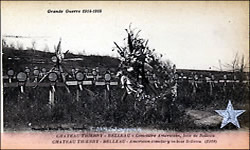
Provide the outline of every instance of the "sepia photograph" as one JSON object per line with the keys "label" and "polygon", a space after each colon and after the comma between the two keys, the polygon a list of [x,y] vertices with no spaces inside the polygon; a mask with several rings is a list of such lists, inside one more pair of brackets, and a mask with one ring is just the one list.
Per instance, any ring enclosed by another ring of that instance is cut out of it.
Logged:
{"label": "sepia photograph", "polygon": [[147,1],[40,1],[1,1],[1,130],[1,149],[107,149],[199,149],[249,149],[249,2],[245,1]]}

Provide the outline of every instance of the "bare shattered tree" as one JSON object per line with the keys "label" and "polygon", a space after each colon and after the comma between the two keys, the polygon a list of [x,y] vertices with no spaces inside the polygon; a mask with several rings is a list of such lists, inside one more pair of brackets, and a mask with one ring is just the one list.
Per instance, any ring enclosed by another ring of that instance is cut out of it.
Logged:
{"label": "bare shattered tree", "polygon": [[125,46],[119,46],[115,41],[114,43],[116,47],[114,49],[119,53],[121,62],[119,66],[119,70],[117,76],[120,76],[122,86],[125,90],[121,100],[125,102],[127,95],[131,95],[134,97],[135,101],[134,105],[135,109],[141,109],[138,107],[144,106],[145,113],[143,113],[147,119],[147,112],[149,112],[153,109],[162,115],[162,117],[165,121],[167,115],[170,115],[170,112],[166,112],[166,110],[170,111],[169,106],[173,105],[177,95],[176,69],[175,65],[172,66],[170,62],[161,60],[162,56],[161,53],[159,56],[155,51],[155,49],[149,49],[148,44],[149,40],[141,38],[139,34],[142,30],[136,31],[129,26],[129,29],[124,29],[127,33],[127,38],[125,38]]}
{"label": "bare shattered tree", "polygon": [[243,72],[247,70],[247,63],[246,63],[244,55],[243,55],[240,57],[238,53],[239,52],[237,52],[234,57],[232,61],[229,63],[224,64],[224,68],[225,67],[227,71],[236,72]]}

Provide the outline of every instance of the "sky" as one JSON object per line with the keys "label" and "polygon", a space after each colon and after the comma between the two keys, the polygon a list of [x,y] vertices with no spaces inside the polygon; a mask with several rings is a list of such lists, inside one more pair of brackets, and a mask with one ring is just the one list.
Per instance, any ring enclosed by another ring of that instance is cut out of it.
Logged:
{"label": "sky", "polygon": [[[243,2],[215,2],[204,2],[200,1],[186,2],[176,2],[166,1],[162,2],[138,1],[119,2],[109,1],[83,2],[77,1],[73,2],[65,1],[47,1],[31,2],[33,1],[9,2],[5,1],[1,3],[1,35],[29,36],[31,38],[5,38],[8,43],[22,43],[24,47],[31,47],[32,41],[36,41],[36,48],[43,51],[48,44],[49,51],[54,52],[54,45],[56,45],[61,37],[63,51],[69,50],[76,54],[84,52],[90,54],[118,56],[117,52],[113,51],[114,41],[121,45],[125,44],[123,40],[127,35],[125,30],[132,22],[132,27],[141,30],[140,35],[142,38],[149,39],[149,48],[156,49],[156,53],[163,54],[163,60],[168,59],[176,64],[177,68],[186,69],[217,69],[219,66],[219,60],[223,63],[230,63],[233,59],[236,53],[240,55],[245,55],[245,58],[249,58],[249,36],[248,32],[249,22],[249,6],[247,1]],[[64,13],[67,10],[101,9],[103,13]],[[48,13],[48,10],[63,10],[63,13]]]}

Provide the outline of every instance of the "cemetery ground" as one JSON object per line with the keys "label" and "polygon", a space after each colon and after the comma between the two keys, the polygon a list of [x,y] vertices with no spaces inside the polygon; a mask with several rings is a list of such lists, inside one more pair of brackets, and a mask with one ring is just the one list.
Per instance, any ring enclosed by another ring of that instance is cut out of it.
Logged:
{"label": "cemetery ground", "polygon": [[[77,87],[70,87],[71,93],[67,93],[64,87],[57,87],[55,95],[55,105],[52,110],[48,103],[49,89],[40,87],[35,89],[31,87],[25,87],[25,93],[20,93],[20,88],[3,88],[4,114],[4,130],[9,131],[37,130],[41,131],[56,130],[89,130],[94,127],[125,128],[139,128],[171,130],[179,131],[208,130],[219,130],[222,118],[213,110],[225,110],[230,99],[235,110],[240,109],[247,111],[238,117],[240,124],[243,129],[248,129],[249,123],[249,84],[238,83],[235,87],[229,86],[224,91],[221,84],[215,85],[213,95],[209,95],[209,86],[206,84],[199,84],[196,93],[192,92],[191,84],[182,82],[178,84],[178,96],[173,106],[166,101],[165,109],[162,109],[162,103],[157,103],[153,109],[146,110],[144,101],[138,102],[138,108],[134,108],[135,99],[129,95],[125,101],[121,101],[121,96],[123,92],[119,85],[111,87],[111,95],[109,100],[105,99],[105,88],[100,86],[85,86],[81,92],[79,102],[75,98]],[[21,71],[26,67],[33,68],[37,66],[40,68],[46,67],[48,71],[53,65],[50,59],[53,54],[39,51],[29,50],[25,51],[10,49],[3,49],[3,75],[5,75],[8,69],[11,68],[16,71]],[[86,67],[90,68],[99,67],[102,72],[108,69],[115,73],[119,63],[118,59],[107,56],[80,56],[85,59],[80,62],[66,62],[64,66],[69,72],[71,68],[77,68],[82,69]],[[233,130],[237,128],[230,124],[222,130]],[[167,119],[162,119],[164,110]],[[74,57],[79,57],[79,55],[69,54]],[[93,93],[88,92],[90,89]]]}

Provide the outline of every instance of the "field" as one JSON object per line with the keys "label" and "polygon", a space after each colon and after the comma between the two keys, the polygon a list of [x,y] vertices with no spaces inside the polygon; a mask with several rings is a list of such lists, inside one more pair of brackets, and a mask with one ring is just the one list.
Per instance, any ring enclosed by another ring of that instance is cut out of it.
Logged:
{"label": "field", "polygon": [[[185,81],[178,81],[178,94],[177,98],[173,104],[168,101],[157,101],[154,105],[149,105],[144,101],[138,101],[136,109],[134,106],[135,100],[133,96],[129,95],[125,101],[121,101],[121,96],[123,92],[119,85],[111,87],[111,95],[109,100],[105,98],[105,88],[101,86],[84,86],[84,90],[80,94],[80,101],[76,100],[76,87],[71,85],[70,89],[71,93],[67,93],[64,87],[57,87],[55,97],[55,105],[52,110],[48,103],[49,99],[49,89],[41,87],[36,88],[30,87],[25,87],[25,93],[21,93],[19,88],[3,87],[4,113],[4,130],[87,130],[93,127],[128,128],[144,128],[185,131],[205,129],[208,130],[218,130],[222,119],[214,110],[225,109],[230,99],[235,109],[243,109],[247,111],[238,118],[242,128],[248,129],[249,123],[249,87],[248,83],[238,82],[240,83],[229,83],[225,87],[222,82],[214,85],[213,94],[210,94],[210,88],[208,83],[203,82],[199,84],[194,93],[191,82]],[[48,70],[54,65],[51,61],[52,53],[30,50],[18,50],[7,48],[3,50],[3,75],[6,76],[7,70],[11,68],[16,72],[22,71],[28,66],[32,71],[35,66]],[[99,67],[102,73],[109,69],[115,75],[120,60],[107,56],[89,56],[75,55],[69,53],[66,57],[75,58],[81,57],[84,61],[72,61],[64,62],[63,65],[66,71],[70,72],[72,68],[79,68],[79,69]],[[232,73],[225,72],[188,70],[178,69],[177,72],[189,76],[193,73],[201,74],[205,76],[212,72],[216,77],[220,77],[226,74],[232,78]],[[237,129],[231,123],[223,129]],[[237,77],[244,80],[244,74],[237,73]],[[5,79],[4,82],[9,82]]]}

